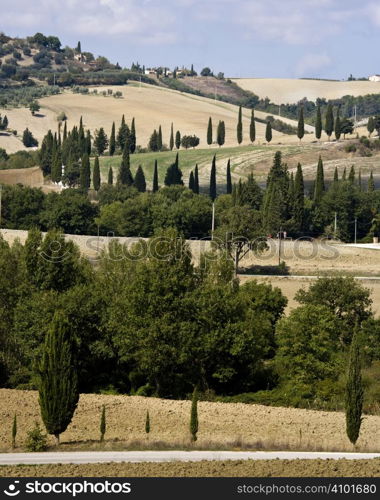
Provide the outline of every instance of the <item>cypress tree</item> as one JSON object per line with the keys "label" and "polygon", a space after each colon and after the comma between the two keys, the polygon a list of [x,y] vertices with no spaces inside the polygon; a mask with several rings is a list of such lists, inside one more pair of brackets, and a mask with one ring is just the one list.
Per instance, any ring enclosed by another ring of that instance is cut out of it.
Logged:
{"label": "cypress tree", "polygon": [[104,440],[104,436],[106,432],[106,414],[105,405],[103,405],[102,408],[100,423],[100,442],[103,442]]}
{"label": "cypress tree", "polygon": [[17,416],[15,412],[12,427],[12,448],[13,450],[16,446],[17,428]]}
{"label": "cypress tree", "polygon": [[191,191],[196,192],[194,191],[195,187],[194,175],[193,171],[191,171],[189,177],[189,184],[188,186]]}
{"label": "cypress tree", "polygon": [[299,232],[303,231],[304,221],[305,199],[303,174],[300,162],[297,167],[297,171],[295,176],[294,185],[294,209],[293,211],[296,230]]}
{"label": "cypress tree", "polygon": [[371,116],[368,121],[367,128],[367,129],[369,133],[369,136],[370,138],[375,129],[375,122],[373,117]]}
{"label": "cypress tree", "polygon": [[175,139],[175,143],[176,149],[180,149],[181,141],[181,136],[180,131],[177,131],[176,134]]}
{"label": "cypress tree", "polygon": [[226,181],[226,190],[227,194],[231,194],[232,192],[232,183],[231,174],[230,163],[230,159],[229,159],[227,164]]}
{"label": "cypress tree", "polygon": [[266,127],[266,135],[265,133],[266,140],[269,144],[272,140],[272,127],[270,122],[268,120]]}
{"label": "cypress tree", "polygon": [[[288,218],[289,207],[288,207],[289,175],[286,166],[282,161],[282,155],[279,150],[275,155],[273,165],[268,175],[267,182],[267,186],[264,199],[263,208],[263,217],[265,230],[271,232],[278,231],[280,227]],[[239,199],[242,199],[242,193],[239,193]]]}
{"label": "cypress tree", "polygon": [[219,146],[219,147],[225,144],[225,125],[224,121],[219,121],[217,131],[217,142]]}
{"label": "cypress tree", "polygon": [[119,184],[124,185],[130,186],[133,185],[133,177],[130,168],[130,159],[129,148],[128,144],[126,144],[123,151],[123,155],[122,160],[119,171],[118,182]]}
{"label": "cypress tree", "polygon": [[154,169],[153,181],[152,186],[152,190],[153,192],[157,192],[159,190],[158,177],[158,165],[157,160],[155,160]]}
{"label": "cypress tree", "polygon": [[361,362],[360,349],[356,330],[353,337],[350,350],[350,354],[346,387],[345,401],[346,421],[346,432],[351,443],[355,445],[359,437],[362,420],[362,413],[364,394],[361,372]]}
{"label": "cypress tree", "polygon": [[334,116],[332,104],[329,103],[327,108],[325,122],[325,131],[328,137],[329,142],[331,137],[333,130],[334,132]]}
{"label": "cypress tree", "polygon": [[54,315],[45,339],[42,354],[42,358],[38,366],[38,379],[39,401],[42,419],[48,433],[54,435],[58,445],[60,434],[65,431],[72,419],[79,399],[76,350],[74,338],[68,320],[61,311],[57,311]]}
{"label": "cypress tree", "polygon": [[197,404],[198,402],[198,397],[197,388],[194,388],[191,405],[190,424],[190,429],[191,439],[194,443],[197,439],[197,434],[199,429],[198,414]]}
{"label": "cypress tree", "polygon": [[254,143],[256,139],[256,130],[254,113],[254,109],[253,108],[251,112],[250,131],[250,139],[251,143]]}
{"label": "cypress tree", "polygon": [[173,123],[171,125],[171,131],[169,144],[170,150],[173,150],[174,146],[174,138]]}
{"label": "cypress tree", "polygon": [[86,138],[85,141],[86,145],[85,149],[88,155],[90,156],[91,154],[92,148],[91,135],[90,130],[87,130],[86,134]]}
{"label": "cypress tree", "polygon": [[347,171],[346,167],[345,167],[343,172],[342,181],[346,181],[347,175]]}
{"label": "cypress tree", "polygon": [[133,183],[136,188],[139,192],[145,192],[146,190],[146,182],[144,172],[141,165],[139,165],[135,175],[134,183]]}
{"label": "cypress tree", "polygon": [[313,197],[314,203],[318,205],[321,201],[324,193],[325,191],[324,174],[324,170],[323,163],[321,156],[320,155],[318,163],[316,179],[314,189],[314,195]]}
{"label": "cypress tree", "polygon": [[359,168],[358,181],[358,186],[360,191],[362,191],[362,181],[361,168]]}
{"label": "cypress tree", "polygon": [[[131,125],[129,142],[130,148],[130,153],[132,154],[135,152],[136,148],[136,140],[137,142],[136,136],[136,132],[135,119],[133,116],[132,120]],[[161,138],[161,145],[162,143],[162,136]]]}
{"label": "cypress tree", "polygon": [[304,114],[304,109],[302,105],[299,112],[298,124],[297,135],[300,140],[301,141],[305,134]]}
{"label": "cypress tree", "polygon": [[115,152],[116,146],[116,141],[115,122],[113,122],[111,132],[109,144],[109,152],[110,156],[113,156]]}
{"label": "cypress tree", "polygon": [[213,133],[212,120],[210,116],[209,118],[207,132],[207,143],[208,145],[212,145],[213,139]]}
{"label": "cypress tree", "polygon": [[355,169],[353,165],[352,164],[350,171],[348,178],[348,179],[351,184],[354,184],[355,182]]}
{"label": "cypress tree", "polygon": [[338,171],[337,167],[335,167],[334,176],[333,182],[336,183],[339,181]]}
{"label": "cypress tree", "polygon": [[166,186],[175,185],[183,185],[182,176],[182,172],[179,167],[179,156],[177,152],[175,162],[168,167],[166,173],[164,182]]}
{"label": "cypress tree", "polygon": [[157,145],[158,151],[161,151],[162,149],[163,144],[162,135],[162,129],[160,124],[158,131],[157,138]]}
{"label": "cypress tree", "polygon": [[210,184],[209,193],[212,200],[213,201],[215,200],[217,195],[216,190],[216,156],[214,155],[212,162],[212,164],[210,176]]}
{"label": "cypress tree", "polygon": [[375,186],[373,174],[373,170],[372,172],[371,170],[370,175],[368,182],[368,192],[374,192],[375,190]]}
{"label": "cypress tree", "polygon": [[91,174],[90,163],[89,158],[87,153],[85,153],[82,158],[80,172],[80,187],[85,190],[89,189],[91,185]]}
{"label": "cypress tree", "polygon": [[340,113],[340,109],[338,106],[337,111],[337,113],[335,121],[335,137],[338,142],[341,136],[341,126]]}
{"label": "cypress tree", "polygon": [[108,185],[113,185],[113,171],[112,167],[110,167],[108,173]]}
{"label": "cypress tree", "polygon": [[61,152],[59,148],[55,151],[55,152],[54,156],[52,160],[51,178],[52,182],[53,182],[57,183],[61,181],[62,177],[62,161]]}
{"label": "cypress tree", "polygon": [[93,178],[93,186],[95,191],[99,191],[101,182],[100,172],[99,157],[97,156],[96,155],[94,163]]}
{"label": "cypress tree", "polygon": [[151,429],[150,424],[150,417],[149,412],[147,409],[145,424],[145,431],[148,437]]}
{"label": "cypress tree", "polygon": [[63,140],[66,140],[67,138],[67,123],[65,120],[64,125],[63,136]]}
{"label": "cypress tree", "polygon": [[237,141],[239,145],[242,143],[243,139],[243,132],[242,113],[242,108],[240,105],[238,115],[237,134]]}
{"label": "cypress tree", "polygon": [[320,104],[318,104],[317,109],[316,122],[315,127],[315,131],[316,137],[319,141],[321,139],[322,131],[322,120]]}
{"label": "cypress tree", "polygon": [[199,178],[198,169],[198,165],[196,164],[194,172],[194,192],[197,194],[199,194]]}

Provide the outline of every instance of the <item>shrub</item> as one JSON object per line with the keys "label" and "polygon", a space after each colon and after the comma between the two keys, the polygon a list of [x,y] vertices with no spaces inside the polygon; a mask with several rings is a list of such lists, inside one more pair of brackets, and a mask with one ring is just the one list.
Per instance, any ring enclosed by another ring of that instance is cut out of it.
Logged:
{"label": "shrub", "polygon": [[26,447],[28,451],[33,452],[37,452],[46,451],[47,447],[47,438],[46,434],[43,434],[40,425],[36,421],[34,429],[33,429],[27,433]]}

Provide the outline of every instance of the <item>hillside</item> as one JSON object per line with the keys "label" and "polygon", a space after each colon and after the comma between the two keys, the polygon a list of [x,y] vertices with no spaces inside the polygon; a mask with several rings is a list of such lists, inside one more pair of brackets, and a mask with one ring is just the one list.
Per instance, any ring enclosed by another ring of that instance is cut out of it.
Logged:
{"label": "hillside", "polygon": [[[199,432],[197,446],[204,448],[218,447],[222,449],[237,448],[249,445],[254,449],[269,449],[324,450],[351,451],[352,447],[345,434],[345,413],[316,411],[290,408],[278,408],[237,403],[200,402],[198,407],[199,415]],[[106,405],[107,417],[106,449],[144,446],[146,441],[145,430],[145,416],[148,408],[151,418],[151,430],[148,447],[152,448],[154,442],[159,441],[166,443],[166,447],[182,447],[189,444],[188,422],[190,411],[190,401],[179,401],[133,396],[114,396],[90,394],[82,394],[71,425],[62,435],[62,449],[96,446],[99,435],[98,425],[102,405]],[[2,424],[0,432],[0,449],[5,450],[10,448],[11,429],[14,412],[17,412],[19,447],[23,444],[27,432],[33,425],[35,421],[40,421],[37,392],[0,389],[0,413]],[[380,416],[366,416],[363,423],[361,435],[358,444],[358,451],[379,451],[380,427]]]}
{"label": "hillside", "polygon": [[273,102],[277,104],[289,104],[296,103],[306,97],[309,100],[314,101],[318,98],[333,99],[338,99],[348,95],[356,97],[371,94],[376,94],[380,93],[380,82],[360,81],[326,81],[322,80],[292,79],[241,78],[232,80],[243,89],[252,92],[262,99],[268,98]]}

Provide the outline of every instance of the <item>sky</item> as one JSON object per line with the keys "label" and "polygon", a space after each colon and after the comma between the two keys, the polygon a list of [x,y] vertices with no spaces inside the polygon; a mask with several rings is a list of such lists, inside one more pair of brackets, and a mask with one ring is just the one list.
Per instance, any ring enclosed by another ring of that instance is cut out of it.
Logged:
{"label": "sky", "polygon": [[215,72],[224,72],[226,77],[242,77],[295,78],[304,77],[346,79],[350,74],[359,77],[380,73],[380,59],[377,52],[380,42],[380,4],[372,0],[138,0],[11,0],[0,0],[0,30],[9,35],[23,37],[39,32],[59,37],[63,45],[76,46],[79,39],[83,50],[108,57],[112,62],[128,68],[134,60],[145,66],[193,66],[198,72],[207,65]]}

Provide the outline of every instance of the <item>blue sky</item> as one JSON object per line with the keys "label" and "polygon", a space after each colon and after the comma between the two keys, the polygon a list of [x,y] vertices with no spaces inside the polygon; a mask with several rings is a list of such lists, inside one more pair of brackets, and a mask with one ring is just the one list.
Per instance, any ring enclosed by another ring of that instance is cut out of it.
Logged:
{"label": "blue sky", "polygon": [[197,71],[208,65],[216,72],[222,71],[229,77],[312,77],[344,79],[351,73],[358,77],[380,72],[380,59],[377,52],[380,42],[380,4],[372,0],[263,0],[87,0],[1,0],[0,30],[10,35],[23,37],[39,31],[59,36],[63,44],[73,46],[81,39],[82,49],[106,56],[113,62],[126,66],[137,60],[146,66],[165,65],[170,67],[194,64]]}

